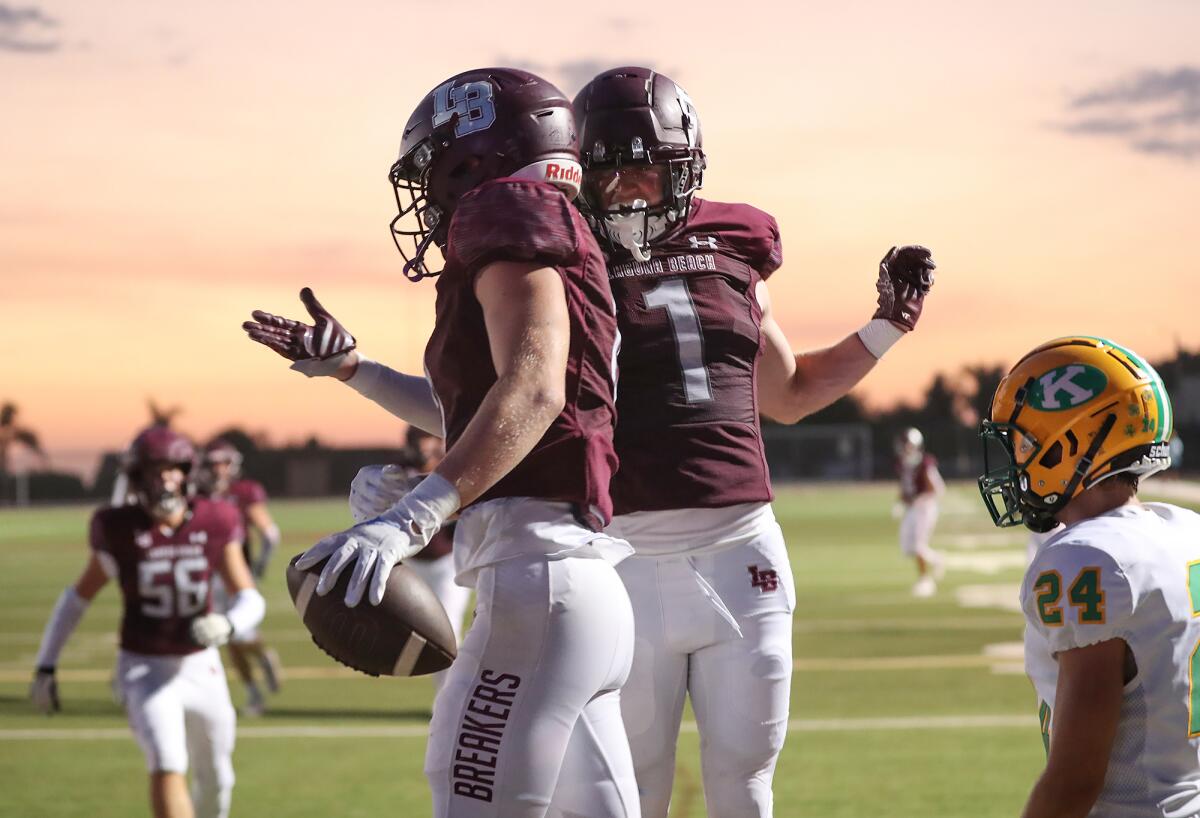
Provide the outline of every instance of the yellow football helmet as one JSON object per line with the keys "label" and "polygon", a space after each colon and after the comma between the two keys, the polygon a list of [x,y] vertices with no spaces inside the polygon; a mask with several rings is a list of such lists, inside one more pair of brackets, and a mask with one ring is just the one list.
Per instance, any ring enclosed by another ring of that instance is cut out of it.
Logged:
{"label": "yellow football helmet", "polygon": [[988,418],[982,422],[980,434],[984,443],[984,474],[978,479],[981,494],[996,526],[1024,524],[1035,532],[1050,531],[1056,524],[1055,515],[1078,493],[1115,474],[1126,473],[1146,476],[1170,467],[1168,443],[1172,430],[1172,409],[1160,375],[1138,355],[1105,339],[1074,335],[1044,343],[1022,358],[997,387]]}

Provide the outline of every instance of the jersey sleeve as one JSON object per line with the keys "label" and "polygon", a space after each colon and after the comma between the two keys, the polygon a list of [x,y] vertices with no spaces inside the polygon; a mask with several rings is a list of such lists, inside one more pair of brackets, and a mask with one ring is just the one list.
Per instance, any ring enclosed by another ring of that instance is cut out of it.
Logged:
{"label": "jersey sleeve", "polygon": [[100,553],[111,554],[112,552],[108,537],[102,510],[97,510],[91,517],[89,525],[89,546],[90,550]]}
{"label": "jersey sleeve", "polygon": [[780,231],[776,219],[768,214],[761,213],[762,223],[756,231],[755,240],[752,247],[754,260],[752,264],[764,280],[768,278],[782,266],[782,248]]}
{"label": "jersey sleeve", "polygon": [[1022,607],[1029,625],[1045,639],[1053,653],[1079,648],[1117,638],[1127,638],[1133,629],[1132,622],[1136,597],[1130,579],[1117,561],[1104,550],[1088,544],[1064,542],[1043,550],[1038,554],[1026,575],[1022,589]]}
{"label": "jersey sleeve", "polygon": [[581,251],[580,223],[566,197],[554,187],[545,183],[503,180],[482,185],[462,197],[457,206],[449,229],[448,252],[467,269],[476,271],[494,261],[535,262],[554,267],[566,266],[577,260]]}

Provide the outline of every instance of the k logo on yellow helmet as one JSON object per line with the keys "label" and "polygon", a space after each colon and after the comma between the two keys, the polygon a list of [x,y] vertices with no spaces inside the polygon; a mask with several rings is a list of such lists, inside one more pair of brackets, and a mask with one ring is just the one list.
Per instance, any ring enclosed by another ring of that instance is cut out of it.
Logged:
{"label": "k logo on yellow helmet", "polygon": [[1039,346],[1022,358],[996,389],[989,417],[981,425],[986,471],[979,479],[980,492],[997,526],[1023,524],[1036,531],[1049,531],[1055,524],[1054,515],[1076,494],[1115,474],[1130,473],[1145,477],[1170,466],[1167,444],[1172,430],[1172,415],[1168,395],[1157,372],[1138,355],[1105,339],[1083,336],[1059,338]]}

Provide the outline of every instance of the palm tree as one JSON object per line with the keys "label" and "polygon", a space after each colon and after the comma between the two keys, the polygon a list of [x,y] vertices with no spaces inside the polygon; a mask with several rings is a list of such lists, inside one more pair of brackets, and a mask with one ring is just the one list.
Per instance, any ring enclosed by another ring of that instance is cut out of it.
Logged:
{"label": "palm tree", "polygon": [[9,454],[15,444],[20,444],[41,458],[45,457],[36,433],[19,425],[17,420],[18,412],[17,405],[6,401],[0,408],[0,504],[7,504],[9,477]]}
{"label": "palm tree", "polygon": [[159,405],[151,398],[147,399],[148,406],[152,419],[151,426],[170,428],[175,417],[182,413],[182,408],[177,406],[168,408]]}

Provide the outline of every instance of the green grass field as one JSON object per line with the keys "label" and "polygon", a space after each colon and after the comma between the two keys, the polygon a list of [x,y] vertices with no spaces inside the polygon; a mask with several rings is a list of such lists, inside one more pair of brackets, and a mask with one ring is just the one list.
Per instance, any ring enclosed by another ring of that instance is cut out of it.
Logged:
{"label": "green grass field", "polygon": [[[1024,560],[1024,534],[993,528],[971,486],[951,487],[933,543],[948,553],[949,571],[935,598],[917,601],[909,595],[915,569],[898,553],[891,486],[783,489],[775,508],[789,543],[798,594],[791,727],[775,780],[777,817],[887,816],[1015,816],[1044,759],[1032,689],[1020,670],[1021,615],[1013,607]],[[421,767],[432,689],[429,680],[370,679],[347,672],[313,647],[292,609],[281,575],[285,558],[347,523],[343,500],[272,504],[286,542],[263,587],[269,606],[263,633],[281,654],[290,674],[267,716],[239,721],[233,815],[271,816],[415,816],[427,814],[428,799]],[[116,587],[107,587],[93,604],[59,664],[63,712],[51,719],[34,714],[25,696],[42,628],[56,597],[84,565],[87,508],[0,511],[0,782],[0,816],[127,816],[147,813],[143,760],[109,691],[120,602]],[[688,716],[680,748],[673,817],[705,815],[698,769],[698,740]],[[231,682],[238,703],[244,692]]]}

